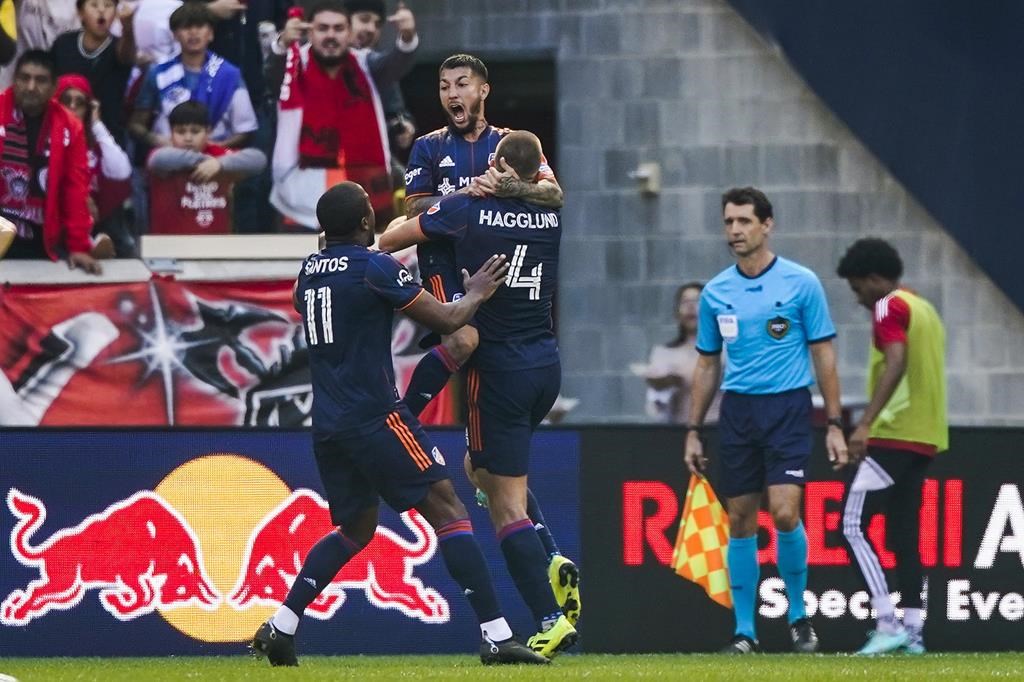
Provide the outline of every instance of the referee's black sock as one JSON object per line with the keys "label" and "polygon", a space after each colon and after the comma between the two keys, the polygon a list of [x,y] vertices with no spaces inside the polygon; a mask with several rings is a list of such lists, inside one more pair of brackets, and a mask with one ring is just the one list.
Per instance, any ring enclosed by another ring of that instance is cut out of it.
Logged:
{"label": "referee's black sock", "polygon": [[435,396],[443,390],[452,374],[458,370],[459,366],[452,356],[440,346],[436,346],[420,360],[414,371],[403,399],[406,404],[414,415],[418,416]]}
{"label": "referee's black sock", "polygon": [[526,509],[528,517],[532,522],[539,538],[549,559],[554,556],[560,554],[558,547],[547,525],[539,504],[531,490],[527,488],[527,505]]}
{"label": "referee's black sock", "polygon": [[510,524],[498,530],[498,538],[511,576],[517,588],[536,620],[539,631],[544,631],[563,614],[555,599],[547,575],[548,560],[531,520],[527,518]]}

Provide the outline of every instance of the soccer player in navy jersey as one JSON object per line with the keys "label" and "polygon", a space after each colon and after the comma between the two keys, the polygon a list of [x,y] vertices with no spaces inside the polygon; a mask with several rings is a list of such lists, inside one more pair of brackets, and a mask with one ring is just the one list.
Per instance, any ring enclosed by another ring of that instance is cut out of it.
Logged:
{"label": "soccer player in navy jersey", "polygon": [[371,541],[377,528],[380,497],[398,512],[416,509],[435,530],[447,569],[466,595],[479,620],[483,642],[480,651],[482,663],[548,663],[547,659],[515,641],[504,617],[465,508],[456,495],[439,449],[432,445],[418,421],[398,398],[390,352],[393,311],[401,310],[423,325],[444,333],[463,326],[500,285],[509,269],[503,256],[491,255],[472,277],[463,271],[464,296],[457,302],[441,303],[424,291],[407,270],[391,256],[367,248],[373,242],[375,218],[367,193],[356,183],[344,182],[328,190],[317,203],[317,218],[325,233],[326,248],[306,258],[294,289],[294,305],[302,317],[309,351],[313,393],[313,426],[314,452],[335,528],[311,549],[285,600],[274,616],[260,627],[251,644],[254,654],[267,656],[272,665],[297,665],[294,637],[301,615],[346,564]]}
{"label": "soccer player in navy jersey", "polygon": [[[564,196],[551,169],[542,155],[540,169],[526,178],[492,165],[496,147],[509,130],[490,125],[485,118],[485,103],[490,91],[487,68],[479,58],[466,54],[456,54],[446,59],[439,68],[440,100],[448,120],[447,126],[419,137],[412,148],[406,174],[406,214],[410,219],[419,215],[445,197],[454,194],[489,193],[497,197],[519,198],[541,207],[561,209]],[[468,361],[480,342],[477,330],[470,325],[442,338],[417,365],[403,399],[417,416],[445,386],[452,374]],[[573,562],[561,554],[534,494],[527,490],[527,511],[539,534],[549,559],[549,580],[557,600],[573,624],[577,623],[581,609],[578,569]],[[422,283],[441,301],[457,300],[462,292],[452,244],[442,239],[419,244],[416,250]]]}
{"label": "soccer player in navy jersey", "polygon": [[828,415],[826,443],[829,458],[837,467],[846,463],[848,455],[843,435],[833,339],[835,333],[822,284],[811,270],[774,254],[768,241],[774,227],[773,208],[765,194],[754,187],[728,189],[721,198],[725,236],[737,262],[709,281],[700,294],[697,350],[700,355],[694,374],[689,427],[685,444],[685,461],[692,475],[699,475],[708,465],[700,435],[703,421],[722,375],[722,350],[727,348],[719,426],[720,494],[725,497],[730,525],[728,564],[736,623],[735,634],[722,653],[747,654],[759,651],[754,619],[759,577],[757,534],[758,513],[764,490],[777,533],[777,566],[786,588],[791,639],[796,653],[812,653],[818,649],[818,638],[805,611],[804,594],[807,581],[808,544],[800,512],[812,444],[811,413],[812,361]]}
{"label": "soccer player in navy jersey", "polygon": [[[518,199],[461,195],[447,198],[417,217],[386,230],[378,245],[389,252],[431,240],[445,240],[453,245],[457,265],[469,268],[487,260],[482,254],[505,254],[510,265],[504,284],[477,312],[473,323],[479,334],[480,344],[471,358],[467,381],[469,405],[467,436],[472,479],[488,496],[490,512],[510,574],[537,622],[538,631],[527,643],[539,654],[550,657],[576,643],[576,630],[555,600],[546,575],[547,560],[541,541],[527,512],[527,475],[532,433],[550,409],[558,393],[561,379],[558,347],[552,324],[552,302],[556,287],[561,228],[559,212]],[[533,177],[541,167],[541,143],[531,132],[515,131],[507,133],[495,148],[499,166],[521,177]]]}

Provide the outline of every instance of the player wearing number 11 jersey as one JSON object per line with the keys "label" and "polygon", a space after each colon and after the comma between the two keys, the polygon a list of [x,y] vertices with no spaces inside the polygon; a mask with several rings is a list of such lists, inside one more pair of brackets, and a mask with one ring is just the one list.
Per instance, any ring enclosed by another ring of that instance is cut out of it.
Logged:
{"label": "player wearing number 11 jersey", "polygon": [[[479,333],[480,344],[470,360],[467,381],[469,413],[467,434],[473,481],[488,495],[489,509],[511,576],[538,623],[538,633],[527,642],[538,653],[550,657],[576,642],[576,630],[558,606],[548,582],[546,553],[526,510],[527,473],[532,433],[550,409],[560,389],[559,353],[552,322],[552,302],[556,287],[561,227],[559,213],[518,199],[456,195],[441,201],[421,215],[385,231],[379,242],[381,249],[392,251],[429,240],[447,240],[454,244],[457,266],[472,269],[492,254],[505,254],[510,267],[504,285],[478,310],[473,323]],[[541,163],[541,143],[532,133],[517,130],[506,135],[495,150],[496,157],[522,177],[534,177]]]}
{"label": "player wearing number 11 jersey", "polygon": [[301,616],[347,562],[361,552],[375,535],[381,497],[398,512],[415,508],[435,530],[443,560],[477,615],[482,637],[481,658],[484,663],[548,663],[547,659],[516,642],[501,609],[465,508],[456,495],[440,451],[432,445],[418,421],[398,399],[390,353],[393,310],[400,310],[429,328],[446,334],[463,326],[502,282],[507,269],[501,256],[491,256],[473,277],[464,272],[465,296],[458,302],[442,304],[424,290],[392,256],[368,249],[373,239],[375,218],[368,194],[357,183],[345,182],[329,189],[317,203],[317,217],[326,234],[326,248],[306,259],[295,286],[295,308],[302,316],[309,351],[313,390],[313,449],[335,529],[322,538],[309,552],[284,601],[272,618],[259,628],[251,645],[254,654],[267,655],[272,665],[297,665],[294,638]]}

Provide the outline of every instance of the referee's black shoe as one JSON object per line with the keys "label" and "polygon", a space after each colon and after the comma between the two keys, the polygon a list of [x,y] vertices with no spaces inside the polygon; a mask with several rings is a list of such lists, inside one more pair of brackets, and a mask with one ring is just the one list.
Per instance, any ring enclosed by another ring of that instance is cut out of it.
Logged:
{"label": "referee's black shoe", "polygon": [[818,637],[809,619],[805,617],[793,622],[790,626],[790,632],[793,644],[794,651],[797,653],[817,653],[819,646],[819,642]]}
{"label": "referee's black shoe", "polygon": [[735,655],[761,653],[761,649],[757,641],[747,636],[738,634],[725,646],[718,653]]}

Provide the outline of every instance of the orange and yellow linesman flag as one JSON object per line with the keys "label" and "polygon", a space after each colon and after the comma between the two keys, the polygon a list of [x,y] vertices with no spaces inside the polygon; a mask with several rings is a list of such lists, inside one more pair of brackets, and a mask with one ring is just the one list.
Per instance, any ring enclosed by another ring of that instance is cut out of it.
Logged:
{"label": "orange and yellow linesman flag", "polygon": [[672,559],[672,566],[677,574],[702,586],[712,600],[727,608],[733,607],[726,559],[728,547],[729,528],[728,517],[707,479],[699,476],[691,476]]}

